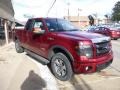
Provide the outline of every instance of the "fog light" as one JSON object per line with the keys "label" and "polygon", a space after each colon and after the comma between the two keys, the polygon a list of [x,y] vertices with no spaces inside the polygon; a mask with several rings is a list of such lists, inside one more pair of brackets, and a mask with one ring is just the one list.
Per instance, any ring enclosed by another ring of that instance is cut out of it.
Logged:
{"label": "fog light", "polygon": [[85,69],[87,71],[89,71],[93,68],[90,66],[86,66]]}
{"label": "fog light", "polygon": [[88,65],[85,69],[87,72],[89,68],[88,69]]}

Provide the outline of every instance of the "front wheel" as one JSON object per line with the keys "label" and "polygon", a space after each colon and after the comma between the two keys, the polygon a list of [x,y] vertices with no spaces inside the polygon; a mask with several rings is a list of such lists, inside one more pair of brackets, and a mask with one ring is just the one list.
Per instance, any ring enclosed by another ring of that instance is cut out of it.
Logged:
{"label": "front wheel", "polygon": [[19,40],[15,40],[15,45],[16,51],[17,53],[21,53],[24,52],[23,46],[22,48],[20,45],[20,41]]}
{"label": "front wheel", "polygon": [[68,59],[63,53],[58,53],[53,56],[50,66],[51,64],[51,69],[55,77],[60,80],[65,81],[71,79],[72,75],[73,77],[73,72],[70,61]]}

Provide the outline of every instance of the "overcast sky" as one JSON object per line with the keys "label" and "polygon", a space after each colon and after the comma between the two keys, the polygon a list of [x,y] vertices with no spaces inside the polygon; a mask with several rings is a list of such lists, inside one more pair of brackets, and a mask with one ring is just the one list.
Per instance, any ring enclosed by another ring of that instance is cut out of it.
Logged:
{"label": "overcast sky", "polygon": [[[118,0],[56,0],[56,2],[54,6],[48,15],[50,17],[60,17],[67,16],[68,4],[69,2],[70,4],[69,3],[70,15],[73,16],[77,16],[78,14],[78,8],[80,9],[79,14],[82,16],[88,16],[88,15],[97,13],[98,17],[104,17],[105,14],[111,14],[112,11],[112,7],[113,8],[115,4]],[[47,17],[47,14],[48,10],[51,6],[54,1],[55,0],[13,0],[13,5],[15,12],[15,18],[21,21],[28,19],[24,17],[25,15],[39,17]]]}

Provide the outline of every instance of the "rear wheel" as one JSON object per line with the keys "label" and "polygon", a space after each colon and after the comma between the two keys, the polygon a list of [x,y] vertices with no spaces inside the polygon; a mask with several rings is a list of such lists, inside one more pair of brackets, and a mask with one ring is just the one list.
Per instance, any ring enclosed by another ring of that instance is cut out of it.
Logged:
{"label": "rear wheel", "polygon": [[24,52],[23,46],[22,48],[20,45],[20,41],[19,40],[15,40],[15,44],[16,52],[20,53]]}
{"label": "rear wheel", "polygon": [[51,62],[50,67],[51,65],[51,69],[56,78],[58,78],[60,80],[65,81],[71,79],[72,75],[73,77],[73,72],[70,61],[68,59],[63,53],[58,53],[54,55]]}

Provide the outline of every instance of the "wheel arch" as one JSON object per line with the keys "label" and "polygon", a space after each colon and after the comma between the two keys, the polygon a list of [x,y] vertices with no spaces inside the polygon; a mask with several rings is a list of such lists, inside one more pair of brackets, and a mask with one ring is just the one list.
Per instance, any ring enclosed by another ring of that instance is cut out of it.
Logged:
{"label": "wheel arch", "polygon": [[72,55],[67,49],[62,46],[57,45],[55,46],[54,46],[49,49],[48,58],[50,61],[52,57],[55,53],[56,53],[60,52],[66,55],[67,57],[70,61],[74,61],[74,59]]}

